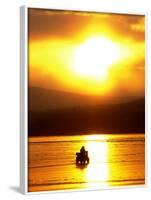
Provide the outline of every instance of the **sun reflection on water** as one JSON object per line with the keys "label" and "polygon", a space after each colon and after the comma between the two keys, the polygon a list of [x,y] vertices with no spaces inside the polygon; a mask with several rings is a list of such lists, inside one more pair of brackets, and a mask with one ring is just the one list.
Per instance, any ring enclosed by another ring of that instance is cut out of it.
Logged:
{"label": "sun reflection on water", "polygon": [[95,187],[96,189],[96,186],[105,186],[107,185],[108,175],[108,151],[107,142],[105,142],[106,138],[106,136],[102,135],[89,135],[91,136],[86,136],[88,141],[85,145],[85,146],[89,153],[90,163],[86,169],[85,178],[87,182],[88,186]]}

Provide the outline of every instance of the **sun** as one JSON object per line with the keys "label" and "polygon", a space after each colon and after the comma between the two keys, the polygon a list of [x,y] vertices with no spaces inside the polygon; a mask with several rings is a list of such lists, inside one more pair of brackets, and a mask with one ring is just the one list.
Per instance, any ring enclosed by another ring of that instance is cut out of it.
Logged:
{"label": "sun", "polygon": [[73,68],[75,73],[81,76],[87,77],[99,80],[105,79],[108,73],[109,68],[115,64],[120,58],[120,47],[111,40],[103,37],[93,37],[88,39],[78,47],[76,48],[73,59]]}

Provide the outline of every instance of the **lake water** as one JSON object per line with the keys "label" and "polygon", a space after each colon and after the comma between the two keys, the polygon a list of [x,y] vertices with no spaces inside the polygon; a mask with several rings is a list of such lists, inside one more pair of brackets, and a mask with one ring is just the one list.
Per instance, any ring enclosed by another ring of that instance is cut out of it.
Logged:
{"label": "lake water", "polygon": [[[98,189],[109,188],[115,186],[121,186],[140,185],[145,183],[145,143],[144,134],[101,134],[99,135],[91,135],[69,136],[59,136],[37,137],[29,137],[29,150],[28,157],[29,161],[28,170],[28,187],[29,191],[43,191],[54,190],[77,189]],[[75,163],[75,153],[78,152],[83,144],[86,150],[88,150],[90,159],[90,163],[85,166],[77,166]]]}

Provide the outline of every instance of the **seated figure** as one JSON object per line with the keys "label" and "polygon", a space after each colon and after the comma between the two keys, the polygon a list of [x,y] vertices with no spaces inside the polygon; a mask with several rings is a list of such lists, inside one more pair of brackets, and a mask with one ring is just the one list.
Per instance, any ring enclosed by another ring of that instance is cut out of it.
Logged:
{"label": "seated figure", "polygon": [[85,150],[84,146],[82,146],[81,150],[80,148],[80,153],[76,153],[76,164],[88,164],[89,162],[88,151]]}
{"label": "seated figure", "polygon": [[84,157],[86,150],[85,152],[85,147],[83,145],[80,150],[81,155],[83,155]]}

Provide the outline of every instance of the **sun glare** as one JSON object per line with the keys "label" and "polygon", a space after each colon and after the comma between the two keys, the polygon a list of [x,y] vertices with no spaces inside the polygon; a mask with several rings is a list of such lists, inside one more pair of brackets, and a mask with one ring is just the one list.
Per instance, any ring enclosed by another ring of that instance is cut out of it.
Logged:
{"label": "sun glare", "polygon": [[74,71],[78,74],[82,76],[88,77],[96,79],[105,79],[107,75],[108,71],[108,69],[120,59],[120,48],[114,43],[110,40],[106,38],[100,37],[94,37],[87,40],[76,49],[73,60],[73,65]]}
{"label": "sun glare", "polygon": [[87,139],[90,140],[86,145],[87,151],[88,149],[90,159],[90,163],[87,169],[86,174],[86,178],[88,182],[88,185],[92,187],[96,187],[99,180],[99,185],[101,185],[101,181],[104,186],[108,177],[108,164],[107,166],[108,158],[108,147],[106,141],[105,143],[106,137],[107,136],[101,135],[89,135],[91,136],[86,136]]}

